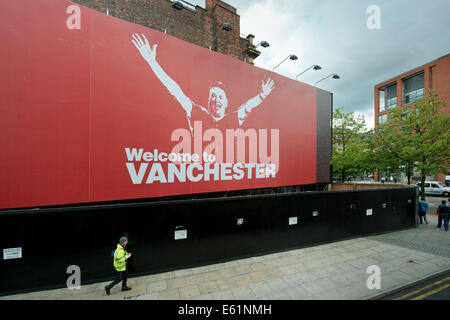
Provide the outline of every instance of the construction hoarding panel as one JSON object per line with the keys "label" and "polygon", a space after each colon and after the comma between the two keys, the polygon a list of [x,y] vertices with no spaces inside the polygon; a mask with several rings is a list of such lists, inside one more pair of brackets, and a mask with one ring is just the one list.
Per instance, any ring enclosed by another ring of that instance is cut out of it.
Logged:
{"label": "construction hoarding panel", "polygon": [[329,181],[331,94],[308,85],[250,65],[236,59],[191,44],[166,34],[121,20],[66,1],[37,0],[33,1],[18,0],[0,3],[0,40],[5,44],[0,53],[1,126],[2,130],[0,165],[2,180],[0,196],[0,209],[109,201],[200,193],[310,184]]}

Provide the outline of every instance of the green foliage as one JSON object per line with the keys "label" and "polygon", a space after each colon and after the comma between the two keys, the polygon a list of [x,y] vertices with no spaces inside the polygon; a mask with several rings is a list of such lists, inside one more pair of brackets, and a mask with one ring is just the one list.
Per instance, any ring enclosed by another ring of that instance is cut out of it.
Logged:
{"label": "green foliage", "polygon": [[331,163],[333,167],[333,176],[340,176],[343,182],[350,175],[358,175],[371,173],[375,170],[375,166],[373,160],[374,155],[372,151],[373,141],[373,132],[366,129],[364,116],[358,116],[353,113],[344,113],[341,107],[334,111],[333,120],[333,154]]}
{"label": "green foliage", "polygon": [[410,175],[415,171],[420,172],[422,181],[424,183],[426,175],[433,175],[439,172],[446,173],[449,167],[450,149],[450,117],[441,110],[448,103],[438,100],[436,94],[430,90],[430,95],[416,103],[414,108],[401,108],[393,109],[390,113],[388,122],[379,126],[375,136],[375,143],[377,147],[376,157],[380,170],[403,171]]}

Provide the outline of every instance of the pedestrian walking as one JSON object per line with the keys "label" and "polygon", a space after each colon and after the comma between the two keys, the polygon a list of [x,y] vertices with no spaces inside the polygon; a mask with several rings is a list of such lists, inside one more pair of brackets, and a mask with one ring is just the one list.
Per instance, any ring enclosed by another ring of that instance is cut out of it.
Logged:
{"label": "pedestrian walking", "polygon": [[441,204],[437,209],[438,219],[438,223],[437,227],[440,228],[441,228],[442,224],[442,219],[444,222],[444,227],[445,231],[448,231],[449,223],[449,206],[446,205],[446,201],[444,200],[442,200]]}
{"label": "pedestrian walking", "polygon": [[423,224],[423,219],[427,225],[428,223],[426,215],[429,207],[429,205],[426,201],[424,197],[423,196],[419,202],[419,212],[420,224]]}
{"label": "pedestrian walking", "polygon": [[114,281],[105,287],[105,291],[107,295],[110,295],[110,290],[116,285],[122,281],[122,291],[127,291],[132,289],[127,286],[127,268],[126,264],[128,259],[131,257],[131,253],[128,253],[125,248],[129,240],[125,237],[120,238],[120,239],[116,249],[114,252],[113,265],[117,273]]}

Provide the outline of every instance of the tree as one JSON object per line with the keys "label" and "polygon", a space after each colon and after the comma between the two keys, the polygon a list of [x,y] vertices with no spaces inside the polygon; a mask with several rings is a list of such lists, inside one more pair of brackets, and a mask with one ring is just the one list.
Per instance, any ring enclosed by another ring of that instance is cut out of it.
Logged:
{"label": "tree", "polygon": [[371,173],[374,171],[373,153],[370,147],[370,142],[373,136],[373,132],[365,129],[365,117],[361,115],[355,115],[353,112],[349,113],[344,113],[341,107],[334,111],[333,120],[333,154],[331,163],[333,167],[333,175],[340,176],[343,183],[349,175],[357,175]]}
{"label": "tree", "polygon": [[[373,157],[376,164],[376,168],[374,170],[378,169],[381,175],[382,172],[386,174],[390,177],[391,176],[396,176],[402,171],[401,168],[402,166],[398,158],[394,157],[389,157],[387,154],[391,151],[384,145],[379,143],[379,139],[381,134],[378,130],[377,134],[378,134],[377,138],[373,138],[372,150],[375,150]],[[387,145],[392,146],[392,143]]]}
{"label": "tree", "polygon": [[414,170],[420,173],[422,185],[422,195],[424,195],[424,183],[427,175],[433,175],[439,172],[446,173],[449,167],[450,149],[450,117],[441,110],[447,103],[438,99],[436,93],[431,90],[429,96],[416,102],[414,107],[400,109],[398,108],[391,111],[388,122],[379,126],[375,136],[375,142],[377,146],[377,158],[381,167],[392,165],[405,171],[408,177],[408,184],[410,184],[410,179]]}

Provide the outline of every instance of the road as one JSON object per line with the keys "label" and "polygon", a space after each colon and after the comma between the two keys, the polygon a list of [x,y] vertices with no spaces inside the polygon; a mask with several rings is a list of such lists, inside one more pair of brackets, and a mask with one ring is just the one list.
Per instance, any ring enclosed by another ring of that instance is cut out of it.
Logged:
{"label": "road", "polygon": [[[437,196],[433,195],[426,195],[426,200],[429,204],[437,207],[441,202],[443,200],[448,201],[448,197]],[[420,199],[420,196],[419,197]]]}
{"label": "road", "polygon": [[450,272],[449,272],[439,277],[414,286],[402,291],[395,294],[384,297],[383,300],[450,300]]}

